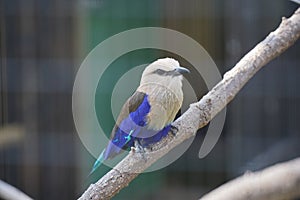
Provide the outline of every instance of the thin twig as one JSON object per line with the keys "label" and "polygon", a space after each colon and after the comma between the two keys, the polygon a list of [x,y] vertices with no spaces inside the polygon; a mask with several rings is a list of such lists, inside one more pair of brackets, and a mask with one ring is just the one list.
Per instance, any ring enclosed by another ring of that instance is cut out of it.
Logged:
{"label": "thin twig", "polygon": [[32,198],[31,198],[21,191],[5,182],[1,180],[0,181],[0,197],[5,200],[32,200]]}

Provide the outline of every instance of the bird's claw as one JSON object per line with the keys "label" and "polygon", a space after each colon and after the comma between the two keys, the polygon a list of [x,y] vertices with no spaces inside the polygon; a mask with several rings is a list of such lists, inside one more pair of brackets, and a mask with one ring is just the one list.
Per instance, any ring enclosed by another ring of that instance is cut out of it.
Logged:
{"label": "bird's claw", "polygon": [[144,161],[146,162],[147,160],[145,156],[145,150],[141,144],[140,145],[139,141],[135,140],[134,144],[135,148],[134,146],[135,150],[135,152],[140,153],[141,156]]}
{"label": "bird's claw", "polygon": [[146,152],[145,151],[141,144],[136,140],[135,140],[134,144],[136,152],[142,153]]}
{"label": "bird's claw", "polygon": [[177,134],[178,130],[178,128],[172,125],[171,126],[170,130],[173,136],[175,136]]}

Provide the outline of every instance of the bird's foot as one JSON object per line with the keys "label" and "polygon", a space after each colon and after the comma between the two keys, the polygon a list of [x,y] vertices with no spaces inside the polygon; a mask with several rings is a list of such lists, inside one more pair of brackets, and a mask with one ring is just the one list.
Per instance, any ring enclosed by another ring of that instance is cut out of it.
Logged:
{"label": "bird's foot", "polygon": [[175,136],[177,134],[178,130],[178,128],[172,125],[171,126],[170,130],[173,136]]}
{"label": "bird's foot", "polygon": [[134,143],[134,147],[136,151],[136,152],[140,153],[144,153],[146,151],[144,149],[138,140],[135,140]]}
{"label": "bird's foot", "polygon": [[147,160],[145,156],[145,152],[147,152],[145,150],[138,140],[135,140],[134,144],[135,152],[140,153],[141,156],[144,161],[146,162]]}

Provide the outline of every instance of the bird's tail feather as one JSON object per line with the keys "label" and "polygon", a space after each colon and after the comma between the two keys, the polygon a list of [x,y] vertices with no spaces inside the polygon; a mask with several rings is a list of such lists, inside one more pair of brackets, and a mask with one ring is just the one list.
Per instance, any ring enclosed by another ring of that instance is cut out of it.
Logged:
{"label": "bird's tail feather", "polygon": [[89,176],[95,172],[101,165],[104,160],[104,155],[105,149],[104,149],[99,156],[95,162],[91,171],[89,174]]}

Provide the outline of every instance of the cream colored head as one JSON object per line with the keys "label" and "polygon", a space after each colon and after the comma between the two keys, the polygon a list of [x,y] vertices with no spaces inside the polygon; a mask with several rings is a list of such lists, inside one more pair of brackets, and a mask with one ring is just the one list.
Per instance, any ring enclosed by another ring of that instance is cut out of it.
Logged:
{"label": "cream colored head", "polygon": [[180,88],[182,87],[182,74],[190,71],[185,68],[181,67],[180,68],[179,62],[176,60],[172,58],[162,58],[148,65],[145,69],[142,75],[140,85],[151,84],[159,84],[169,88],[172,89],[173,87]]}

